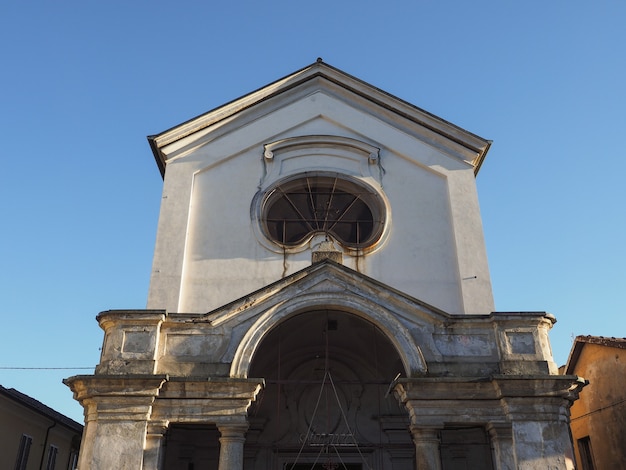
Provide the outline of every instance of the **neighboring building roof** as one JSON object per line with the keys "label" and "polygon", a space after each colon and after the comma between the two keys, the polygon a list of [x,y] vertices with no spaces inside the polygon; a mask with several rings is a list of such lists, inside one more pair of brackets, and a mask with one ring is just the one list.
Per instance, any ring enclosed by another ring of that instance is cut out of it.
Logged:
{"label": "neighboring building roof", "polygon": [[315,80],[320,80],[318,86],[333,85],[362,98],[373,105],[380,106],[386,111],[402,117],[423,129],[432,136],[431,140],[434,146],[446,141],[461,148],[471,156],[468,160],[476,175],[492,142],[484,139],[363,81],[323,62],[320,58],[316,62],[268,85],[169,129],[157,135],[147,136],[161,174],[164,175],[167,158],[164,147],[197,133],[204,134],[219,123],[224,122],[260,103],[267,101],[283,93],[297,88]]}
{"label": "neighboring building roof", "polygon": [[574,369],[585,345],[588,344],[592,344],[609,347],[624,349],[626,349],[626,338],[620,338],[610,337],[610,338],[599,336],[577,336],[574,341],[567,363],[565,371],[566,374],[574,374]]}
{"label": "neighboring building roof", "polygon": [[0,393],[10,399],[42,415],[79,433],[82,433],[83,429],[83,425],[62,414],[47,406],[35,399],[12,388],[8,389],[0,385]]}

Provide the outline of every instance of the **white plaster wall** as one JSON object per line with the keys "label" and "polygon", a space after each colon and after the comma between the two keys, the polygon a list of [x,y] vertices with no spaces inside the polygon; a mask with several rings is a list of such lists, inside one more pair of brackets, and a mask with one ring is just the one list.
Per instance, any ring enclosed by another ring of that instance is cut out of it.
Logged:
{"label": "white plaster wall", "polygon": [[250,211],[251,202],[257,190],[262,167],[261,154],[258,148],[255,155],[249,152],[201,172],[195,177],[183,273],[183,284],[178,310],[182,312],[206,312],[245,295],[281,278],[283,269],[282,256],[267,250],[259,243],[254,235]]}
{"label": "white plaster wall", "polygon": [[[380,148],[381,175],[380,182],[391,207],[392,221],[388,237],[379,249],[358,259],[344,255],[344,264],[449,313],[488,313],[494,310],[474,177],[473,167],[420,140],[399,117],[396,123],[387,116],[383,119],[363,109],[349,105],[334,95],[319,91],[280,106],[266,104],[268,110],[256,109],[249,120],[230,129],[223,128],[199,144],[190,137],[174,145],[167,166],[148,307],[183,312],[208,312],[311,264],[310,250],[287,255],[266,249],[255,236],[250,206],[264,175],[263,145],[287,137],[323,134],[354,138]],[[310,157],[302,159],[302,171],[316,170]],[[288,164],[290,173],[299,165],[296,159]],[[328,169],[328,160],[324,160],[324,168]]]}

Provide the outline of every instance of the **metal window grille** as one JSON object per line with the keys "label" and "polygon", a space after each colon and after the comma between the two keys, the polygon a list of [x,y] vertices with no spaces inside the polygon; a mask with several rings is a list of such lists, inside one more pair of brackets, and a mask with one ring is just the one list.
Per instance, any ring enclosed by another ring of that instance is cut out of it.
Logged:
{"label": "metal window grille", "polygon": [[14,468],[16,470],[25,470],[27,466],[30,449],[32,442],[32,437],[28,435],[23,434],[21,438],[16,460]]}

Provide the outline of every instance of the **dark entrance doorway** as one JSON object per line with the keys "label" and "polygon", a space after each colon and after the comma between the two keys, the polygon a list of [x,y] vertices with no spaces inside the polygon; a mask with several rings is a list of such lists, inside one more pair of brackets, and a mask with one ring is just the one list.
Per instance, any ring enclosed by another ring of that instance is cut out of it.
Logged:
{"label": "dark entrance doorway", "polygon": [[463,470],[467,469],[478,470],[493,470],[490,441],[486,430],[482,427],[449,427],[441,431],[440,436],[440,450],[443,470]]}
{"label": "dark entrance doorway", "polygon": [[172,424],[168,430],[166,437],[166,444],[164,464],[163,470],[217,470],[219,461],[219,431],[215,425],[190,425]]}
{"label": "dark entrance doorway", "polygon": [[388,392],[391,381],[400,373],[404,376],[404,369],[399,355],[387,337],[372,323],[354,314],[331,309],[310,311],[291,318],[278,325],[264,338],[253,359],[249,376],[264,378],[266,385],[262,395],[249,412],[250,429],[246,441],[246,469],[324,469],[324,460],[315,460],[315,455],[333,455],[337,469],[360,470],[392,468],[402,470],[414,469],[414,449],[408,426],[408,416]]}

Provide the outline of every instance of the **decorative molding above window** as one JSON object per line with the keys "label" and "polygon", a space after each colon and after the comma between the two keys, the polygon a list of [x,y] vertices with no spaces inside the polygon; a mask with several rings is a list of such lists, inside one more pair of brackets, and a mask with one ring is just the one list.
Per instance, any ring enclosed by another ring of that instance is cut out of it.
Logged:
{"label": "decorative molding above window", "polygon": [[333,172],[350,175],[360,178],[371,178],[379,184],[383,184],[381,180],[383,172],[380,160],[380,149],[362,141],[347,137],[328,135],[304,135],[306,136],[290,137],[273,142],[264,145],[263,156],[264,172],[260,184],[260,189],[264,190],[273,185],[284,178],[308,171],[322,171]]}
{"label": "decorative molding above window", "polygon": [[374,164],[378,162],[379,154],[379,149],[364,142],[358,140],[340,136],[326,135],[309,135],[284,139],[265,145],[264,157],[269,160],[274,159],[274,152],[289,149],[295,149],[299,147],[311,148],[336,147],[350,147],[355,151],[363,154],[367,154],[369,163]]}

